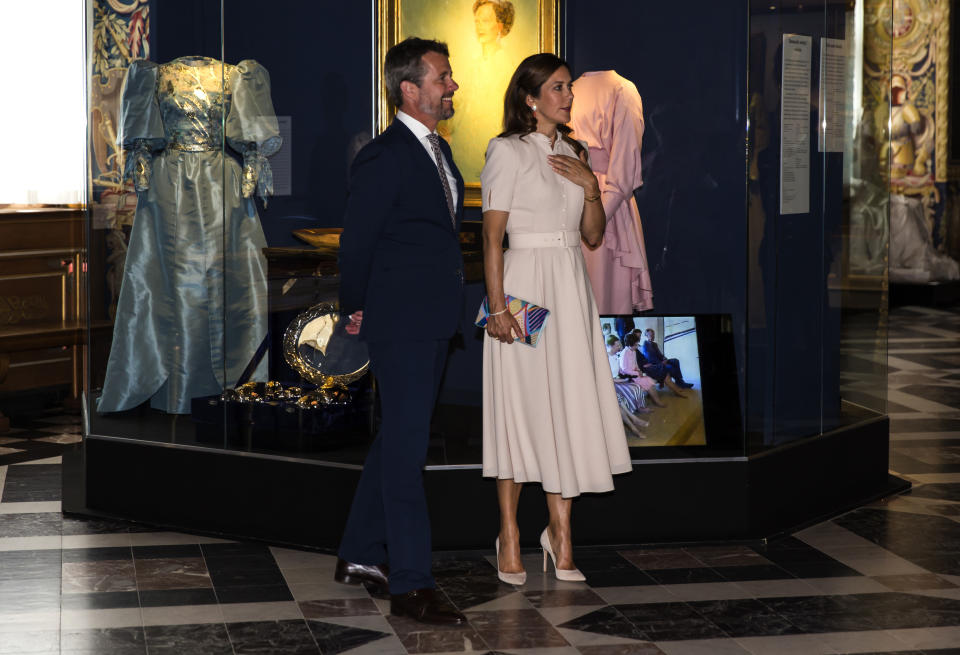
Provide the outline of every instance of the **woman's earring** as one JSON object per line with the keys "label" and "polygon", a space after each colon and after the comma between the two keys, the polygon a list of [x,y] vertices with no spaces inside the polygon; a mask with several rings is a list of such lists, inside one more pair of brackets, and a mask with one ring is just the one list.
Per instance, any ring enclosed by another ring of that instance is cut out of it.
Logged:
{"label": "woman's earring", "polygon": [[535,112],[537,111],[537,107],[536,104],[532,104],[534,105],[531,105],[531,109],[534,113]]}

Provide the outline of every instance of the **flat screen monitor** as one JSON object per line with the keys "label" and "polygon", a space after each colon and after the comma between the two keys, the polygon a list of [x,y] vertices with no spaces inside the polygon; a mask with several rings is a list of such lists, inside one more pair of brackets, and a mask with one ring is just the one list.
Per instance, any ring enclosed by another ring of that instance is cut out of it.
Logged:
{"label": "flat screen monitor", "polygon": [[663,456],[667,450],[677,449],[685,458],[695,454],[705,456],[740,454],[743,446],[738,388],[730,318],[722,315],[650,315],[616,316],[602,315],[600,319],[611,372],[629,446],[635,454],[652,449],[647,455]]}

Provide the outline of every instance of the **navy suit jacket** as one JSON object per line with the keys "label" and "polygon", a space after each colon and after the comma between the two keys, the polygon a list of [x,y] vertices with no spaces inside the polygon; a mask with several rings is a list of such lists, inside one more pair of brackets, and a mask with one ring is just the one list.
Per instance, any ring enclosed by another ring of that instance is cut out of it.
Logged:
{"label": "navy suit jacket", "polygon": [[652,363],[657,364],[662,363],[666,359],[655,342],[645,340],[642,344],[641,349],[645,358],[649,360]]}
{"label": "navy suit jacket", "polygon": [[452,223],[436,162],[402,121],[396,121],[358,153],[351,168],[350,189],[340,246],[339,260],[341,312],[347,314],[363,309],[360,338],[370,341],[451,338],[459,327],[463,301],[463,263],[458,234],[463,214],[464,183],[445,141],[440,139],[441,149],[457,180],[456,226]]}

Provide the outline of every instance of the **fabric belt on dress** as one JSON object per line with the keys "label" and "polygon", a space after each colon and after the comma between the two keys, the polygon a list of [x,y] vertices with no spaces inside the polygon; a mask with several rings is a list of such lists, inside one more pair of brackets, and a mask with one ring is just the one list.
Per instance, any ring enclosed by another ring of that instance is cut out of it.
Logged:
{"label": "fabric belt on dress", "polygon": [[167,149],[188,152],[201,152],[219,150],[223,147],[219,144],[199,144],[193,143],[187,144],[183,144],[175,142],[172,142],[167,145]]}
{"label": "fabric belt on dress", "polygon": [[578,230],[572,231],[561,231],[545,233],[508,233],[508,248],[513,249],[546,248],[562,248],[579,247],[581,236]]}

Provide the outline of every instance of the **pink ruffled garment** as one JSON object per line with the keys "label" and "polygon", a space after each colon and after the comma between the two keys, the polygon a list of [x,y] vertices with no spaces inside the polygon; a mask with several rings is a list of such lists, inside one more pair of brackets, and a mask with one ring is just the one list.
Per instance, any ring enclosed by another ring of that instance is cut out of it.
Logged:
{"label": "pink ruffled garment", "polygon": [[575,97],[570,125],[576,138],[588,143],[591,166],[599,181],[607,225],[602,246],[592,251],[583,245],[583,253],[600,314],[628,314],[653,308],[653,295],[640,216],[632,191],[642,186],[641,161],[641,148],[644,126],[642,100],[634,84],[611,70],[583,73],[574,84]]}

